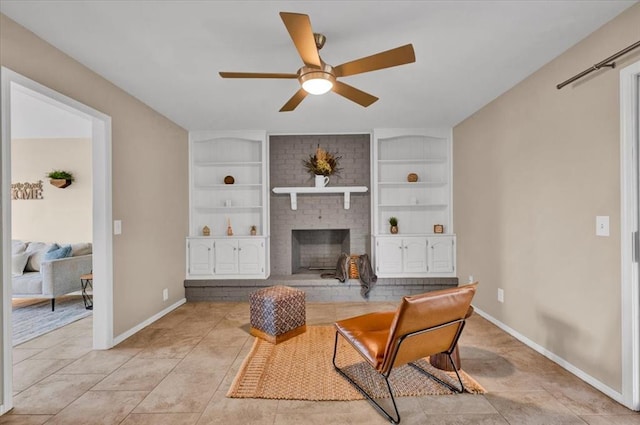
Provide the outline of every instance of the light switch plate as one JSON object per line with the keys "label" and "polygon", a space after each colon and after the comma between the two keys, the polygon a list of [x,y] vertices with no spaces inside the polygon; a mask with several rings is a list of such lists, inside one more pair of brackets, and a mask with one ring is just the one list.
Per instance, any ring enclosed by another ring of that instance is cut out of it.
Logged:
{"label": "light switch plate", "polygon": [[610,236],[609,223],[609,216],[597,216],[596,219],[596,235],[599,236]]}
{"label": "light switch plate", "polygon": [[122,225],[121,220],[115,220],[114,223],[114,234],[117,235],[121,234],[122,232]]}

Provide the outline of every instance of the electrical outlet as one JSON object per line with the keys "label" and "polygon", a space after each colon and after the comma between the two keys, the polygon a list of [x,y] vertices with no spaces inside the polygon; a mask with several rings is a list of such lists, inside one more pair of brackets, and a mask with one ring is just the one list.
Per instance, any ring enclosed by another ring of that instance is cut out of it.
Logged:
{"label": "electrical outlet", "polygon": [[474,277],[473,275],[469,275],[468,278],[468,283],[473,283],[474,281]]}
{"label": "electrical outlet", "polygon": [[164,289],[163,290],[163,301],[167,301],[169,296],[168,293],[168,289],[166,288]]}
{"label": "electrical outlet", "polygon": [[498,288],[497,293],[497,300],[502,303],[504,303],[504,291],[502,288]]}
{"label": "electrical outlet", "polygon": [[122,232],[122,224],[121,220],[115,220],[113,224],[114,224],[113,231],[114,231],[114,235],[120,235]]}

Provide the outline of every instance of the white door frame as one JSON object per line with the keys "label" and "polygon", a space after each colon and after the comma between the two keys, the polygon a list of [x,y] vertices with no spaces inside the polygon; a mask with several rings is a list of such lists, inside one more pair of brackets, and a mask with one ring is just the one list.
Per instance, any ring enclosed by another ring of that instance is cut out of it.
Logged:
{"label": "white door frame", "polygon": [[621,296],[622,345],[622,392],[623,404],[632,410],[640,410],[640,285],[639,274],[640,260],[639,215],[639,159],[639,123],[640,109],[639,100],[640,61],[620,70],[621,164],[621,247],[622,269]]}
{"label": "white door frame", "polygon": [[11,131],[10,127],[11,107],[11,90],[25,88],[45,101],[51,102],[87,119],[92,122],[93,236],[93,258],[94,292],[95,301],[93,313],[93,349],[107,349],[113,347],[113,267],[112,212],[111,117],[21,75],[5,67],[0,67],[1,125],[1,174],[0,179],[2,222],[2,279],[3,283],[2,324],[2,372],[3,388],[0,415],[13,407],[12,387],[13,373],[12,359],[11,290],[11,248],[10,244],[11,226],[11,202],[10,193],[11,171]]}

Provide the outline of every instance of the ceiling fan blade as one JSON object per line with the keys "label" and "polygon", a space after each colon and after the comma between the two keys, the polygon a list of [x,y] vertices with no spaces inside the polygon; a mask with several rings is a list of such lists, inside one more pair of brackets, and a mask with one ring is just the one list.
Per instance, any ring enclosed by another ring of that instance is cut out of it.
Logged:
{"label": "ceiling fan blade", "polygon": [[381,69],[392,67],[409,63],[415,62],[415,53],[412,44],[407,45],[375,54],[367,57],[362,58],[334,67],[334,71],[337,77],[348,76]]}
{"label": "ceiling fan blade", "polygon": [[332,89],[336,93],[354,102],[359,104],[364,107],[368,107],[369,106],[378,100],[378,98],[349,85],[339,81],[336,81]]}
{"label": "ceiling fan blade", "polygon": [[299,54],[303,61],[307,66],[320,68],[322,66],[311,25],[309,15],[285,12],[280,12],[280,15],[288,31]]}
{"label": "ceiling fan blade", "polygon": [[294,94],[280,110],[279,112],[284,112],[293,111],[302,101],[306,96],[307,92],[301,88]]}
{"label": "ceiling fan blade", "polygon": [[283,73],[261,73],[239,72],[219,72],[219,75],[223,78],[268,78],[291,79],[295,79],[299,76],[297,74]]}

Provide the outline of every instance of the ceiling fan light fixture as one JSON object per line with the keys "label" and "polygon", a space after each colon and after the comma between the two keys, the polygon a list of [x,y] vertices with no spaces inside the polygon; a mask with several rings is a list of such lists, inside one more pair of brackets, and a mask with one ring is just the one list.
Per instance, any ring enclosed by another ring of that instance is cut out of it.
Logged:
{"label": "ceiling fan light fixture", "polygon": [[325,69],[302,68],[300,73],[299,80],[303,88],[307,93],[315,95],[321,95],[326,93],[332,89],[336,80],[335,76],[331,73],[331,67],[325,64]]}

